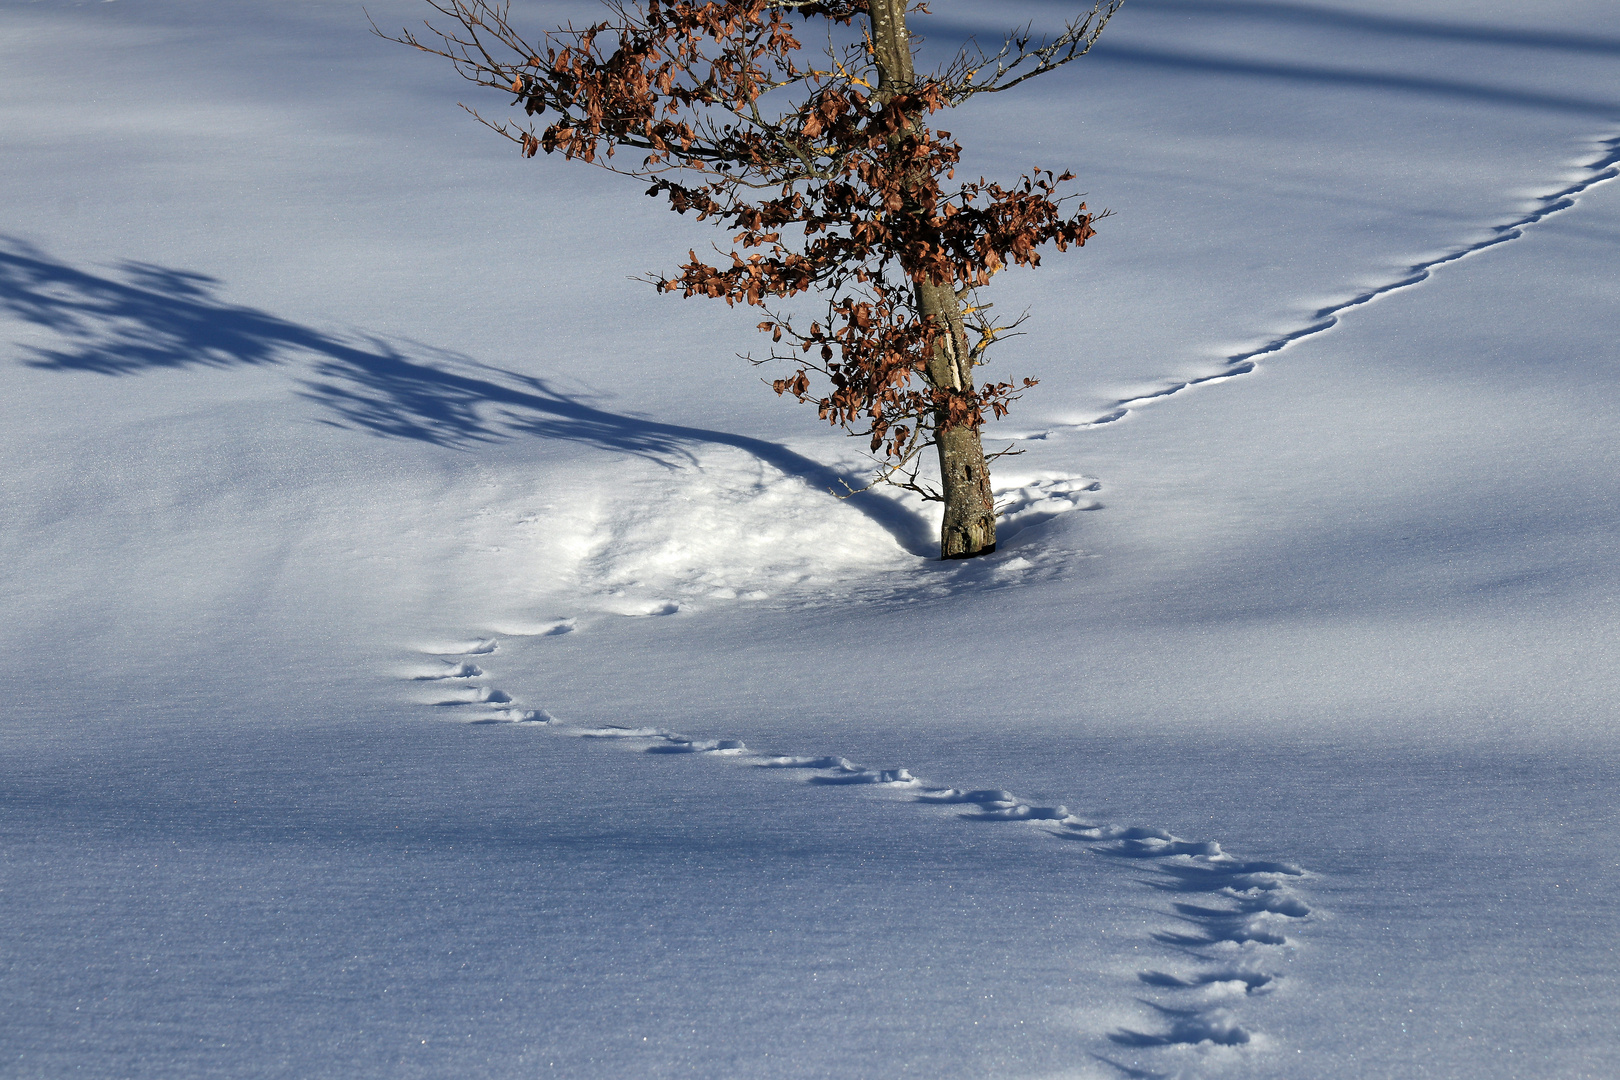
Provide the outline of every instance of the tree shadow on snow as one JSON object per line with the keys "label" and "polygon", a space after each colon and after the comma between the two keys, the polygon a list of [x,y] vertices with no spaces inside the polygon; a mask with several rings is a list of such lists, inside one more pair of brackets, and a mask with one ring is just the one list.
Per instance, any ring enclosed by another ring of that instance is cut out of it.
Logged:
{"label": "tree shadow on snow", "polygon": [[[1383,66],[1375,68],[1345,68],[1201,54],[1131,44],[1110,33],[1100,38],[1087,64],[1106,64],[1385,92],[1594,117],[1610,121],[1620,114],[1620,101],[1544,92],[1529,88],[1435,76],[1424,70],[1389,70],[1390,58],[1372,45],[1362,49],[1354,36],[1449,43],[1463,46],[1603,56],[1620,55],[1620,38],[1603,36],[1352,12],[1314,5],[1273,0],[1133,0],[1124,10],[1133,16],[1140,10],[1209,21],[1213,26],[1226,27],[1237,21],[1304,26],[1343,34],[1346,56],[1371,56]],[[984,12],[945,15],[934,24],[936,33],[949,38],[976,36],[983,42],[998,41],[1006,27]],[[1055,13],[1069,18],[1074,8],[1069,0],[1045,0]],[[1481,63],[1488,71],[1488,57],[1481,55]]]}
{"label": "tree shadow on snow", "polygon": [[1093,62],[1106,62],[1186,72],[1236,76],[1294,83],[1402,93],[1468,102],[1588,116],[1610,121],[1620,113],[1620,101],[1549,93],[1414,74],[1327,68],[1309,65],[1234,59],[1126,45],[1099,45]]}
{"label": "tree shadow on snow", "polygon": [[1282,0],[1132,0],[1133,10],[1204,18],[1228,24],[1235,20],[1292,24],[1415,40],[1601,55],[1620,55],[1620,38],[1541,30],[1529,27],[1511,27],[1362,12]]}
{"label": "tree shadow on snow", "polygon": [[[325,423],[375,434],[461,448],[521,436],[566,440],[643,457],[671,467],[694,461],[694,449],[706,445],[734,447],[812,486],[835,492],[863,480],[769,441],[722,431],[683,426],[610,411],[538,378],[487,365],[460,354],[371,336],[341,337],[254,308],[228,303],[219,296],[220,281],[206,275],[138,262],[120,263],[110,275],[74,268],[15,238],[0,237],[0,310],[55,333],[60,345],[24,345],[28,367],[121,376],[162,369],[302,364],[301,394],[329,410]],[[924,518],[877,493],[864,493],[849,502],[914,554],[929,555],[935,541]]]}

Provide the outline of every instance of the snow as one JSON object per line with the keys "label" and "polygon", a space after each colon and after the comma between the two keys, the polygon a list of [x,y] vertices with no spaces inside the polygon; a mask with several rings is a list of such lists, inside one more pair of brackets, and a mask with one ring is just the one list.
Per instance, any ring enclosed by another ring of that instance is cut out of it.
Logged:
{"label": "snow", "polygon": [[[879,493],[834,499],[862,470],[851,444],[770,393],[735,355],[756,345],[750,319],[630,281],[709,237],[608,176],[514,154],[454,109],[469,91],[427,60],[376,40],[348,3],[34,0],[0,9],[0,432],[0,641],[9,657],[0,716],[0,1074],[15,1077],[409,1076],[1606,1077],[1620,1053],[1617,599],[1620,523],[1615,244],[1620,241],[1620,42],[1608,3],[1131,1],[1086,61],[952,121],[977,171],[1069,165],[1108,217],[1087,249],[997,283],[995,302],[1033,315],[994,371],[1043,381],[989,437],[1024,440],[996,472],[1005,543],[991,559],[937,563],[924,507]],[[927,48],[1063,14],[1067,4],[938,2]],[[421,16],[414,0],[367,5],[385,29]],[[589,17],[589,3],[543,3],[535,18]]]}

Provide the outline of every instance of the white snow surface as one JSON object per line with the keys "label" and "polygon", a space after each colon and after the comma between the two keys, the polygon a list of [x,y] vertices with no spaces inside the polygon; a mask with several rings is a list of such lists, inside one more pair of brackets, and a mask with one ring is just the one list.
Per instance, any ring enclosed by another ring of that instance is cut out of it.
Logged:
{"label": "white snow surface", "polygon": [[[1071,167],[1107,218],[1087,248],[996,282],[994,301],[1032,317],[990,370],[1042,382],[990,435],[1027,451],[998,463],[1004,544],[985,560],[938,563],[926,507],[880,492],[833,498],[863,467],[853,444],[771,393],[736,355],[758,345],[746,312],[658,295],[634,279],[715,238],[611,176],[546,158],[526,162],[455,108],[477,98],[444,67],[372,37],[360,7],[328,0],[13,0],[0,6],[0,611],[0,1077],[1610,1077],[1620,1056],[1620,736],[1616,735],[1620,552],[1620,27],[1612,1],[1130,0],[1090,58],[951,118],[975,172]],[[1063,16],[1066,2],[934,0],[926,49]],[[536,26],[592,16],[590,3],[519,3]],[[378,0],[367,10],[387,30],[424,16],[417,0]]]}

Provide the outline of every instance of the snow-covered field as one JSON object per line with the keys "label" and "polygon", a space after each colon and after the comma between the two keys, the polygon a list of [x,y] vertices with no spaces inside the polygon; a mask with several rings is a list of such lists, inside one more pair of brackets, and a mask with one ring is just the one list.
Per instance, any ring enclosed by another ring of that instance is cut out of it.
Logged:
{"label": "snow-covered field", "polygon": [[[1070,166],[1108,218],[1088,248],[998,282],[995,301],[1033,316],[994,370],[1043,380],[991,437],[1025,440],[997,475],[1008,509],[997,555],[957,565],[929,560],[933,521],[909,501],[827,493],[862,464],[852,444],[771,394],[735,355],[756,345],[750,317],[633,282],[710,238],[617,179],[548,159],[526,162],[455,109],[471,93],[446,69],[376,38],[348,0],[0,0],[0,646],[0,1077],[18,1077],[1613,1077],[1620,1054],[1620,673],[1620,23],[1613,1],[1130,0],[1091,58],[952,120],[977,172]],[[1056,0],[935,0],[929,48],[1070,11]],[[422,16],[418,0],[376,0],[368,11],[386,29]],[[527,3],[536,24],[590,17],[589,2]]]}

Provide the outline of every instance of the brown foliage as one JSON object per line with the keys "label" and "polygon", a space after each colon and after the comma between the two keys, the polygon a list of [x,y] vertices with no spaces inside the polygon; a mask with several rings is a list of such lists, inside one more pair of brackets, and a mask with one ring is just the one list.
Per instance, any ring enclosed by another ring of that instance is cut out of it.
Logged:
{"label": "brown foliage", "polygon": [[[481,120],[519,144],[525,156],[556,153],[650,181],[647,194],[666,199],[671,209],[722,225],[732,244],[712,261],[693,252],[675,274],[651,279],[659,290],[763,308],[774,359],[792,362],[792,373],[771,383],[777,393],[815,404],[824,420],[867,438],[872,452],[915,487],[917,455],[939,429],[999,418],[1032,379],[975,385],[970,370],[1005,327],[988,322],[973,293],[1006,266],[1039,266],[1041,248],[1081,246],[1093,235],[1094,214],[1058,191],[1073,176],[1039,169],[1008,187],[985,179],[956,181],[961,147],[931,119],[977,94],[998,92],[1082,55],[1123,0],[1106,0],[1048,42],[1016,34],[995,54],[969,49],[939,74],[903,77],[875,53],[868,0],[612,0],[602,23],[553,30],[531,44],[517,33],[504,0],[425,0],[454,23],[423,40],[408,32],[396,40],[449,59],[471,81],[512,95],[527,121]],[[806,292],[825,300],[825,315],[806,327],[776,306]],[[952,311],[924,311],[919,289],[927,285],[950,290]],[[797,36],[808,27],[827,38],[826,48],[811,54]]]}

